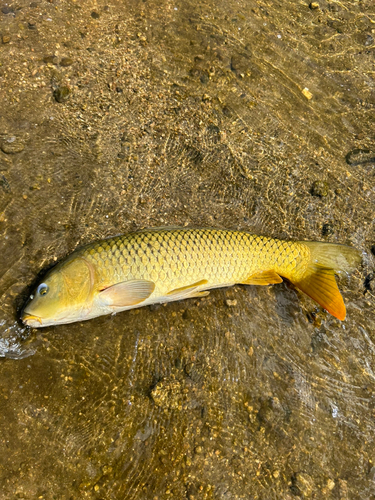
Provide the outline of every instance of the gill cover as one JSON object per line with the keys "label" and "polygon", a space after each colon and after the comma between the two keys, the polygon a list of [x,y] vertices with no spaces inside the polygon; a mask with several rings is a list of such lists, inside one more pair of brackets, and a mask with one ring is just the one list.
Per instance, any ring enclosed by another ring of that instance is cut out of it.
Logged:
{"label": "gill cover", "polygon": [[41,326],[45,326],[53,324],[66,323],[79,320],[81,316],[85,316],[85,311],[90,305],[90,299],[94,277],[94,272],[92,266],[85,260],[79,257],[75,257],[63,263],[58,265],[50,271],[31,297],[31,301],[27,305],[23,311],[22,320],[31,326],[38,326],[36,322]]}

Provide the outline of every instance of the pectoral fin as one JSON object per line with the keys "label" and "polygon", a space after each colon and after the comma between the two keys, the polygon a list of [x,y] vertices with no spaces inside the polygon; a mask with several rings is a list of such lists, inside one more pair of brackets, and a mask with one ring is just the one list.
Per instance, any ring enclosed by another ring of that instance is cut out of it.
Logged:
{"label": "pectoral fin", "polygon": [[273,270],[269,270],[269,271],[258,272],[258,273],[252,275],[244,281],[240,282],[243,284],[260,285],[264,285],[275,284],[283,282],[282,278],[274,271]]}
{"label": "pectoral fin", "polygon": [[99,295],[100,300],[107,305],[119,307],[133,306],[139,304],[145,300],[151,295],[155,288],[155,283],[144,280],[130,280],[132,281],[122,282],[109,287],[100,292]]}

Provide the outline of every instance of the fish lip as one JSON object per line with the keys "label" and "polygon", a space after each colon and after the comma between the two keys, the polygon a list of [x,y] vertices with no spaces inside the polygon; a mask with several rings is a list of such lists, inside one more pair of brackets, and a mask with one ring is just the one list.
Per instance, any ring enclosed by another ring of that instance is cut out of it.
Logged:
{"label": "fish lip", "polygon": [[42,325],[42,320],[40,317],[33,315],[25,313],[24,313],[21,318],[23,322],[26,326],[35,327],[37,328],[44,325]]}

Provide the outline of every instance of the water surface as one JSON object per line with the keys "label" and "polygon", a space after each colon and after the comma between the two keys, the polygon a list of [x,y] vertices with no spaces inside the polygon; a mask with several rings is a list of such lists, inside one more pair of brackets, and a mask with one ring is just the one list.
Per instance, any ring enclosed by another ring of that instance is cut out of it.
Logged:
{"label": "water surface", "polygon": [[[0,487],[3,499],[63,499],[80,498],[149,500],[164,499],[274,499],[311,498],[354,499],[375,498],[374,411],[375,324],[373,268],[375,180],[374,105],[375,8],[372,1],[320,2],[233,1],[179,2],[24,1],[0,3],[0,253],[0,355],[0,439]],[[345,323],[337,321],[288,284],[265,287],[238,286],[213,292],[206,298],[135,310],[86,322],[37,330],[26,329],[16,320],[37,276],[79,245],[100,238],[140,228],[174,225],[236,228],[284,238],[310,239],[351,244],[364,251],[364,266],[339,282],[349,312]]]}

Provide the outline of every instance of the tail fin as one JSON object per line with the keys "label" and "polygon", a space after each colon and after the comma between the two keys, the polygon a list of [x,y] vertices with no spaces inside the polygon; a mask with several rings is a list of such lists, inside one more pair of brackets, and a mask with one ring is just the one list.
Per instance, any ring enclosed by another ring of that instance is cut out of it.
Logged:
{"label": "tail fin", "polygon": [[348,273],[354,270],[361,261],[361,253],[356,249],[349,246],[336,244],[316,242],[304,242],[301,243],[309,248],[311,255],[311,259],[302,277],[298,277],[297,281],[291,279],[292,283],[318,303],[331,314],[340,320],[344,320],[346,315],[346,310],[343,299],[337,286],[334,274],[339,274],[343,272]]}

